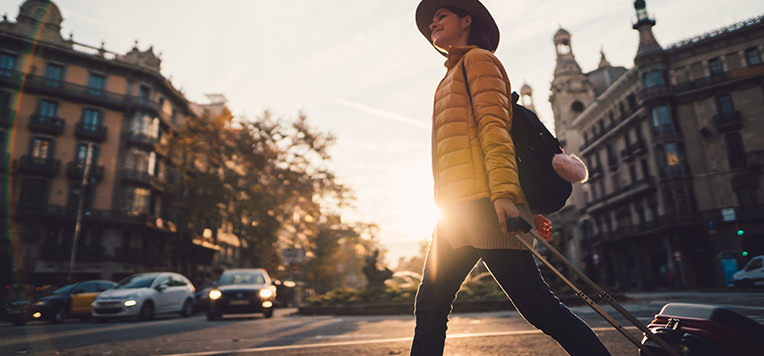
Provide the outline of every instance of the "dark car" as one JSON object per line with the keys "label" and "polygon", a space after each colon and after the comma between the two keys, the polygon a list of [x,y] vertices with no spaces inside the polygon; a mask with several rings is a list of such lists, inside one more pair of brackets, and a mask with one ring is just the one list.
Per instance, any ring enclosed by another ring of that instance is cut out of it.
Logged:
{"label": "dark car", "polygon": [[6,320],[16,325],[24,325],[28,319],[31,319],[31,314],[32,287],[18,284],[9,284],[3,286],[0,295],[0,305],[2,305],[2,310],[0,310],[0,319]]}
{"label": "dark car", "polygon": [[232,269],[224,271],[209,293],[209,303],[207,315],[207,320],[217,320],[224,314],[238,314],[263,313],[266,318],[272,317],[276,290],[266,270],[262,269]]}
{"label": "dark car", "polygon": [[31,306],[33,318],[39,320],[45,320],[55,323],[60,322],[67,318],[74,317],[78,317],[83,320],[89,319],[91,315],[91,305],[100,293],[115,286],[115,282],[104,280],[91,280],[89,281],[79,282],[65,285],[56,289],[50,294],[36,299]]}

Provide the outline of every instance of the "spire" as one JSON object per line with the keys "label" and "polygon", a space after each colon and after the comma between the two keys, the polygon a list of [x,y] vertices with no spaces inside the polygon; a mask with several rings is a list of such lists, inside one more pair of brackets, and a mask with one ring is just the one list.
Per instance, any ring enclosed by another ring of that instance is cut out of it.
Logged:
{"label": "spire", "polygon": [[526,83],[524,83],[520,90],[520,101],[521,105],[534,112],[536,112],[534,103],[533,102],[533,97],[532,88]]}
{"label": "spire", "polygon": [[560,27],[558,31],[554,34],[553,40],[556,48],[557,56],[557,65],[555,71],[555,76],[566,74],[576,74],[583,73],[575,58],[572,51],[571,38],[571,34],[566,30]]}
{"label": "spire", "polygon": [[639,45],[636,57],[638,58],[644,55],[657,52],[662,52],[663,50],[656,39],[652,31],[652,27],[656,24],[655,20],[650,17],[646,10],[646,5],[645,0],[636,0],[634,3],[634,7],[636,11],[636,21],[633,25],[634,29],[639,31]]}
{"label": "spire", "polygon": [[601,52],[600,50],[601,57],[600,62],[598,68],[609,67],[611,67],[611,65],[608,60],[607,60],[604,52],[604,48],[601,47]]}

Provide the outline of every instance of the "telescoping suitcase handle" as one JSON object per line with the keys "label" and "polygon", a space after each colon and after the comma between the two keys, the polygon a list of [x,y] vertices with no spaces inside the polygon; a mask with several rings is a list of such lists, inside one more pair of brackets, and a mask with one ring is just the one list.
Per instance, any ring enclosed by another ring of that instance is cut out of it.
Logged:
{"label": "telescoping suitcase handle", "polygon": [[[520,216],[513,218],[506,218],[507,231],[529,233],[544,246],[580,278],[586,284],[594,290],[600,298],[609,304],[641,331],[651,341],[659,345],[669,356],[680,356],[678,352],[661,338],[656,335],[624,308],[611,296],[590,279],[555,248],[535,231],[531,224]],[[571,287],[577,296],[581,299],[644,353],[649,356],[656,356],[651,350],[642,347],[641,341],[629,333],[615,319],[596,304],[580,289],[569,280],[544,257],[538,252],[534,250],[532,245],[521,238],[519,234],[515,234],[519,242],[524,246],[538,259],[554,272],[564,283]]]}

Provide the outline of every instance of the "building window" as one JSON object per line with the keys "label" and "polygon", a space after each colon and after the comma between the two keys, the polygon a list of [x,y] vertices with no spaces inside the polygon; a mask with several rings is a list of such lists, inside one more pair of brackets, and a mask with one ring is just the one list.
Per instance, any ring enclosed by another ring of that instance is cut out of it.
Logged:
{"label": "building window", "polygon": [[662,86],[665,84],[663,76],[661,70],[655,70],[647,71],[642,73],[643,84],[645,88],[649,88],[657,86]]}
{"label": "building window", "polygon": [[49,86],[57,87],[61,86],[61,82],[63,79],[63,75],[64,67],[61,65],[53,63],[48,63],[46,67],[45,76],[45,84]]}
{"label": "building window", "polygon": [[571,111],[576,115],[577,115],[584,111],[584,107],[583,103],[579,101],[576,101],[571,104]]}
{"label": "building window", "polygon": [[150,99],[151,88],[145,85],[140,85],[139,88],[139,99],[144,103],[148,102]]}
{"label": "building window", "polygon": [[0,76],[6,77],[10,77],[14,74],[16,66],[16,57],[14,54],[6,53],[0,53]]}
{"label": "building window", "polygon": [[150,116],[145,114],[137,113],[132,120],[131,131],[132,134],[140,134],[146,136],[146,137],[159,138],[159,118],[153,118]]}
{"label": "building window", "polygon": [[21,188],[19,200],[25,206],[39,206],[47,204],[47,181],[42,179],[24,179],[21,183]]}
{"label": "building window", "polygon": [[156,172],[157,161],[155,152],[147,152],[133,147],[128,153],[125,164],[126,169],[132,170],[154,176]]}
{"label": "building window", "polygon": [[147,188],[133,187],[129,187],[126,191],[125,208],[125,212],[130,215],[137,215],[144,214],[148,213],[149,207],[150,196],[150,192]]}
{"label": "building window", "polygon": [[38,110],[38,114],[41,120],[45,120],[47,118],[55,118],[57,115],[58,103],[54,101],[46,100],[41,100],[39,104]]}
{"label": "building window", "polygon": [[669,110],[668,106],[660,106],[652,109],[652,114],[653,126],[657,134],[673,133],[675,132],[674,127]]}
{"label": "building window", "polygon": [[82,129],[90,131],[96,131],[102,127],[103,123],[102,112],[98,110],[90,109],[83,109],[82,124]]}
{"label": "building window", "polygon": [[658,156],[658,160],[661,167],[661,175],[664,177],[675,177],[684,175],[686,173],[684,167],[684,154],[682,149],[677,143],[667,143],[665,146],[656,148],[656,153]]}
{"label": "building window", "polygon": [[[76,162],[82,162],[83,164],[87,161],[88,146],[91,146],[87,143],[77,143],[75,157]],[[92,144],[91,160],[91,164],[95,164],[98,160],[99,155],[100,151],[99,146],[93,145]]]}
{"label": "building window", "polygon": [[734,112],[734,106],[732,98],[730,94],[725,94],[717,97],[717,106],[719,114],[728,114]]}
{"label": "building window", "polygon": [[88,94],[96,96],[102,96],[105,88],[105,76],[100,74],[91,73],[89,78],[88,87]]}
{"label": "building window", "polygon": [[36,160],[45,160],[53,156],[52,152],[53,146],[52,140],[47,138],[36,137],[31,140],[30,151],[30,155]]}
{"label": "building window", "polygon": [[748,66],[756,66],[761,64],[762,63],[761,59],[761,55],[759,49],[754,47],[755,48],[750,48],[745,51],[746,61]]}
{"label": "building window", "polygon": [[645,159],[642,159],[641,161],[642,177],[646,180],[649,178],[650,174],[648,163],[649,162]]}
{"label": "building window", "polygon": [[745,167],[747,163],[746,160],[745,149],[742,138],[741,134],[737,132],[725,135],[725,142],[727,150],[728,160],[730,164],[730,168],[738,168]]}
{"label": "building window", "polygon": [[171,118],[171,122],[176,125],[178,124],[177,119],[177,109],[175,108],[172,109]]}
{"label": "building window", "polygon": [[718,76],[722,75],[724,71],[723,66],[721,59],[717,57],[718,58],[713,58],[709,60],[708,64],[709,64],[710,75],[713,76]]}

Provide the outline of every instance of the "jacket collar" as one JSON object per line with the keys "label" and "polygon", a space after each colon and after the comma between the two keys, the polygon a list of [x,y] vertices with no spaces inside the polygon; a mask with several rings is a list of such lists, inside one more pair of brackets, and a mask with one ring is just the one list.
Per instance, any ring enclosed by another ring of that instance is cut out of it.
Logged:
{"label": "jacket collar", "polygon": [[467,52],[478,47],[471,44],[471,46],[453,46],[449,47],[447,58],[445,65],[447,68],[449,70],[455,66],[464,56]]}

